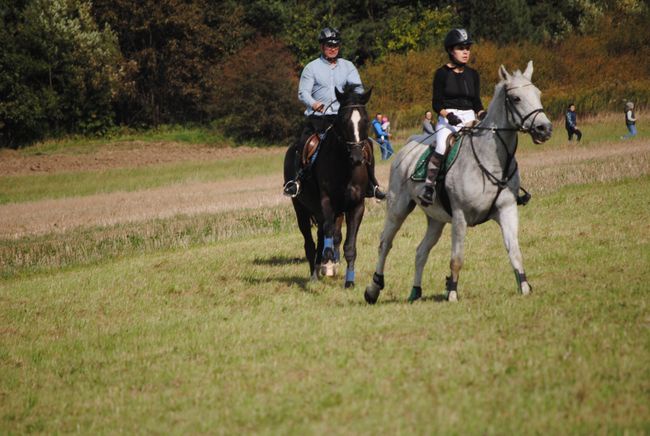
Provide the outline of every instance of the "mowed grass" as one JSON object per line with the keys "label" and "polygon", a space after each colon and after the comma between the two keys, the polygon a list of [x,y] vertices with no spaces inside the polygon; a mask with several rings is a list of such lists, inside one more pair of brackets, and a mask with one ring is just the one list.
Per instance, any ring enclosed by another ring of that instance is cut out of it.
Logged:
{"label": "mowed grass", "polygon": [[119,433],[342,433],[489,434],[644,433],[650,432],[650,346],[648,300],[650,253],[650,176],[604,184],[572,185],[534,199],[533,204],[521,209],[521,245],[534,294],[520,297],[496,224],[490,223],[469,230],[457,304],[439,302],[448,268],[449,229],[432,252],[425,273],[423,302],[406,304],[411,285],[415,248],[424,232],[424,216],[415,210],[397,238],[386,269],[386,288],[376,306],[366,306],[361,295],[373,271],[382,216],[371,214],[361,227],[356,289],[342,289],[342,278],[309,284],[299,232],[280,226],[265,234],[238,234],[209,243],[106,260],[89,265],[70,265],[63,270],[29,273],[0,281],[0,433],[44,432]]}

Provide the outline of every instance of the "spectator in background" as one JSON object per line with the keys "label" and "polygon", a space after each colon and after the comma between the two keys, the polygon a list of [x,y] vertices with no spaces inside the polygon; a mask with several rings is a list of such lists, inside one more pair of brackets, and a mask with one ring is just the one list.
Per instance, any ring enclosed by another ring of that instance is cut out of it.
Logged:
{"label": "spectator in background", "polygon": [[577,128],[577,124],[576,109],[575,104],[571,103],[568,107],[568,109],[565,115],[565,127],[567,131],[569,141],[573,140],[573,136],[575,133],[578,143],[581,139],[582,135],[581,131]]}
{"label": "spectator in background", "polygon": [[628,134],[620,138],[625,139],[633,137],[637,134],[635,113],[634,112],[634,103],[628,101],[625,105],[625,118],[626,126],[628,130]]}
{"label": "spectator in background", "polygon": [[431,135],[435,134],[435,131],[431,121],[432,121],[432,113],[431,111],[427,111],[426,110],[424,119],[422,123],[423,132],[427,134]]}
{"label": "spectator in background", "polygon": [[381,125],[383,130],[390,135],[390,122],[387,116],[385,114],[382,118],[382,125]]}
{"label": "spectator in background", "polygon": [[373,128],[377,137],[377,141],[380,145],[381,155],[382,160],[386,160],[390,158],[394,152],[391,144],[389,140],[390,133],[384,130],[382,126],[382,118],[383,118],[381,113],[377,113],[375,118],[372,123]]}

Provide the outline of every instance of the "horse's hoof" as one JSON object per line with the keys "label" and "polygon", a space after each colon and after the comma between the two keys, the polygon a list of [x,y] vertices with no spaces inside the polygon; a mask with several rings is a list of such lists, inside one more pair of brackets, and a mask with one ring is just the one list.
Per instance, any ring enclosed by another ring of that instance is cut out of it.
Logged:
{"label": "horse's hoof", "polygon": [[449,291],[447,295],[447,301],[452,302],[457,302],[458,300],[458,298],[457,291]]}
{"label": "horse's hoof", "polygon": [[529,284],[528,282],[522,282],[521,285],[520,289],[520,293],[523,295],[528,295],[532,292],[532,288]]}
{"label": "horse's hoof", "polygon": [[422,297],[422,290],[420,286],[414,286],[412,289],[410,294],[408,298],[408,303],[412,303],[416,301]]}
{"label": "horse's hoof", "polygon": [[335,264],[331,261],[326,263],[321,266],[321,275],[324,276],[329,277],[333,277],[335,274]]}
{"label": "horse's hoof", "polygon": [[353,288],[355,286],[355,282],[353,281],[346,281],[344,287],[347,288]]}
{"label": "horse's hoof", "polygon": [[364,297],[366,302],[369,304],[374,305],[377,301],[379,297],[380,291],[380,290],[371,285],[366,288],[366,289],[364,293]]}

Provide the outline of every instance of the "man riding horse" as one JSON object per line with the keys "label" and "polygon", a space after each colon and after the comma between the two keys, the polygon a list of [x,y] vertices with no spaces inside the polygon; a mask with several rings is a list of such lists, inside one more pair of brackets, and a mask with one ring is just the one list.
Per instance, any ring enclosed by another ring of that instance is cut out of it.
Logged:
{"label": "man riding horse", "polygon": [[[306,121],[296,151],[296,162],[301,162],[304,144],[320,141],[335,121],[340,105],[336,98],[335,89],[343,90],[348,85],[356,85],[356,93],[363,93],[363,88],[359,74],[353,63],[339,57],[341,38],[338,30],[327,26],[319,35],[319,40],[321,51],[321,56],[308,64],[304,69],[301,75],[298,94],[300,101],[304,103],[306,107],[305,113]],[[385,195],[379,188],[374,172],[374,160],[372,154],[367,165],[369,180],[366,196],[384,200]],[[301,183],[308,173],[308,167],[298,171],[294,179],[287,182],[283,187],[284,195],[294,197],[300,193]],[[299,163],[295,168],[301,168]]]}

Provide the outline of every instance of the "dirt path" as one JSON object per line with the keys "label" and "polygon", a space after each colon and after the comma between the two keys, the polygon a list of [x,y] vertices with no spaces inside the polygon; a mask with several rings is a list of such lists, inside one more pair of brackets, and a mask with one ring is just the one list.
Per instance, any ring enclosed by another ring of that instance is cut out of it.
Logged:
{"label": "dirt path", "polygon": [[[275,206],[290,203],[280,192],[282,175],[278,174],[250,179],[245,183],[235,179],[206,183],[187,183],[134,192],[122,192],[53,200],[45,200],[0,206],[0,238],[16,238],[31,234],[42,234],[52,232],[61,232],[81,226],[98,226],[170,217],[179,214],[188,215]],[[548,152],[522,152],[518,157],[521,167],[529,171],[538,168],[549,167],[589,160],[606,160],[618,156],[647,155],[650,151],[650,144],[637,142],[620,142],[587,148],[569,148]],[[378,168],[378,179],[387,185],[389,166],[383,165]],[[267,152],[280,160],[282,151],[275,149]],[[234,153],[247,153],[245,149]]]}
{"label": "dirt path", "polygon": [[105,170],[115,168],[131,168],[189,161],[224,160],[253,154],[258,155],[275,155],[284,151],[284,148],[272,147],[267,148],[237,147],[220,148],[196,145],[162,142],[155,143],[134,141],[133,142],[102,145],[100,149],[89,153],[77,148],[64,153],[58,152],[54,154],[36,154],[26,155],[16,150],[0,149],[0,175],[6,176],[45,173],[52,173]]}

